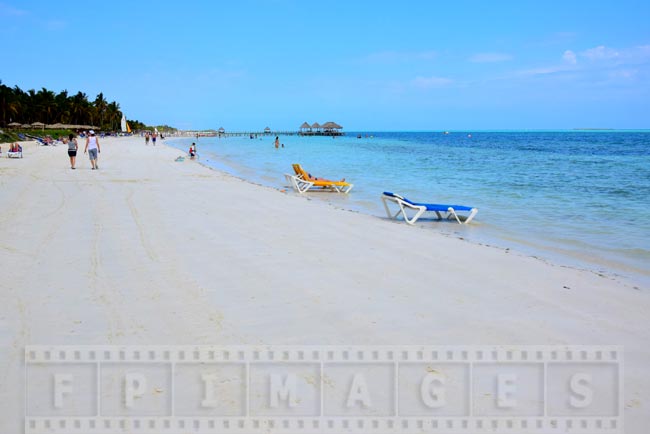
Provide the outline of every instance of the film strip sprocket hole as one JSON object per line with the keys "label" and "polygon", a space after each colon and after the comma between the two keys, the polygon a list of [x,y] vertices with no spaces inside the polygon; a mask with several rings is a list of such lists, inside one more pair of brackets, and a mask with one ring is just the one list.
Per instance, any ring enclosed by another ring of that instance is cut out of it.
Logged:
{"label": "film strip sprocket hole", "polygon": [[484,430],[493,433],[623,433],[623,350],[617,346],[28,346],[25,350],[25,430],[26,434],[79,433],[212,433],[225,432],[332,433],[337,432],[410,433],[467,433]]}

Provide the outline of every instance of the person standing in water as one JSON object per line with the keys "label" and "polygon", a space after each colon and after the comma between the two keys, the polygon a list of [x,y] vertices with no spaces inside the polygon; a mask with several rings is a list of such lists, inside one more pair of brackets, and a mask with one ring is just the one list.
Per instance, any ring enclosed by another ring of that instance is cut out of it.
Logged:
{"label": "person standing in water", "polygon": [[277,135],[275,138],[275,148],[278,149],[279,147],[279,138]]}
{"label": "person standing in water", "polygon": [[93,130],[90,130],[89,135],[86,139],[86,143],[84,153],[88,152],[90,160],[92,166],[92,170],[98,169],[98,155],[101,151],[99,142]]}
{"label": "person standing in water", "polygon": [[71,169],[75,169],[76,159],[76,155],[78,148],[78,144],[76,139],[72,133],[69,134],[67,145],[68,143],[68,153],[70,161],[71,167]]}

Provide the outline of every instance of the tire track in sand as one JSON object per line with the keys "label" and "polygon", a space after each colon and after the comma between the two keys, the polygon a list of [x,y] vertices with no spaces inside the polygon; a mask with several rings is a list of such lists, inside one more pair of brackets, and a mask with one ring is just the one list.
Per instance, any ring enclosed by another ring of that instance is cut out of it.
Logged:
{"label": "tire track in sand", "polygon": [[133,201],[133,191],[130,191],[127,197],[126,201],[135,224],[137,229],[141,244],[147,255],[151,261],[156,262],[159,260],[147,237],[145,234],[144,227],[142,223],[136,207]]}

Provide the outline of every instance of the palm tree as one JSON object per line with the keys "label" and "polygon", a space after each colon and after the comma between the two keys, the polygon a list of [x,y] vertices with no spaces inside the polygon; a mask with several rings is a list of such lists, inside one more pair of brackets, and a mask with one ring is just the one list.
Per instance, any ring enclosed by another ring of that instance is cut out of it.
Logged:
{"label": "palm tree", "polygon": [[118,128],[119,123],[120,125],[122,114],[120,110],[119,104],[114,101],[107,105],[106,113],[107,113],[108,122],[110,125],[110,130],[116,131]]}
{"label": "palm tree", "polygon": [[100,92],[97,96],[94,102],[94,107],[96,111],[100,118],[100,128],[103,127],[104,121],[104,113],[106,112],[107,106],[108,104],[106,99],[104,98],[103,93]]}
{"label": "palm tree", "polygon": [[70,100],[68,96],[68,90],[64,90],[55,96],[55,101],[57,106],[58,116],[58,121],[62,123],[69,123],[70,119]]}
{"label": "palm tree", "polygon": [[[36,95],[37,100],[38,98],[41,114],[44,118],[44,122],[49,125],[51,119],[56,115],[57,106],[55,100],[55,95],[53,91],[50,91],[43,87]],[[43,122],[40,118],[39,121]]]}
{"label": "palm tree", "polygon": [[79,91],[72,99],[70,105],[70,109],[72,117],[74,123],[79,124],[84,124],[88,123],[89,114],[87,109],[89,105],[86,94]]}

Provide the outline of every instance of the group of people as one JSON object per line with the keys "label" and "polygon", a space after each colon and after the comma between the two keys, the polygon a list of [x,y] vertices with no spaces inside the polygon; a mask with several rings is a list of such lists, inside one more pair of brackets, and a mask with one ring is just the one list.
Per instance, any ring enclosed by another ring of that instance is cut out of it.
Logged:
{"label": "group of people", "polygon": [[[88,135],[86,137],[86,142],[84,150],[84,154],[88,153],[93,171],[99,169],[98,164],[98,155],[101,151],[99,141],[93,130],[90,130]],[[70,161],[71,169],[76,169],[76,157],[78,149],[78,143],[73,134],[69,134],[68,138],[63,140],[68,146],[68,154]]]}
{"label": "group of people", "polygon": [[157,133],[155,132],[151,134],[148,132],[146,132],[145,135],[145,144],[148,145],[150,140],[152,141],[153,146],[157,145],[156,144],[157,137]]}

